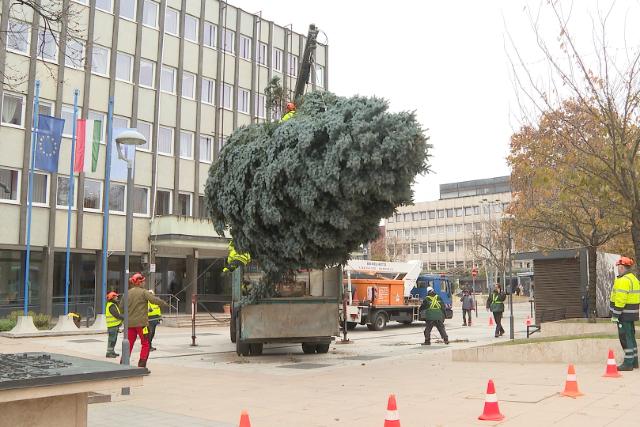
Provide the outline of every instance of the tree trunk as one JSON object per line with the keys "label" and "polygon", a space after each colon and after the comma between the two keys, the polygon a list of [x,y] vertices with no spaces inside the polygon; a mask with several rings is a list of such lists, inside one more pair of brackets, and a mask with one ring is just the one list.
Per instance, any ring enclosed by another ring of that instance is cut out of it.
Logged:
{"label": "tree trunk", "polygon": [[635,261],[636,263],[640,262],[640,212],[634,211],[632,215],[631,234],[634,248],[635,256]]}
{"label": "tree trunk", "polygon": [[587,247],[588,259],[588,275],[587,294],[588,312],[589,322],[595,323],[597,315],[596,304],[596,299],[597,293],[596,289],[597,275],[596,271],[597,261],[597,247],[593,246]]}

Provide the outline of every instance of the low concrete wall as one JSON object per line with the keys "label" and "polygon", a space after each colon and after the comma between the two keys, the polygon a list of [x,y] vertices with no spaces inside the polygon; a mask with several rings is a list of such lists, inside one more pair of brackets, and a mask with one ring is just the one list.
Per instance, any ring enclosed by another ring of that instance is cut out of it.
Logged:
{"label": "low concrete wall", "polygon": [[561,321],[557,322],[551,322],[543,323],[540,332],[532,336],[536,338],[542,337],[565,336],[596,334],[617,334],[617,329],[615,325],[610,322],[604,323],[572,322],[570,321]]}
{"label": "low concrete wall", "polygon": [[511,362],[534,363],[606,363],[609,348],[614,350],[618,364],[622,362],[623,354],[618,339],[577,339],[561,341],[510,345],[492,345],[452,351],[452,361],[479,362]]}

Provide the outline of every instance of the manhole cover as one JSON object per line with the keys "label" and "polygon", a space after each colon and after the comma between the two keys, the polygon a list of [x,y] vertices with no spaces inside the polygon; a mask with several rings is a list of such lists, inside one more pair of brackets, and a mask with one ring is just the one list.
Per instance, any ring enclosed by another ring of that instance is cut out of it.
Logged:
{"label": "manhole cover", "polygon": [[342,360],[346,360],[363,361],[368,361],[378,359],[385,357],[386,356],[376,356],[372,355],[368,356],[366,355],[362,355],[360,356],[356,356],[346,357],[342,358]]}
{"label": "manhole cover", "polygon": [[102,340],[92,339],[78,339],[76,340],[69,340],[69,342],[78,343],[86,343],[99,342],[103,342]]}
{"label": "manhole cover", "polygon": [[304,363],[296,363],[298,364],[282,365],[277,367],[281,368],[300,369],[304,370],[313,369],[324,368],[332,365],[328,364],[324,364]]}

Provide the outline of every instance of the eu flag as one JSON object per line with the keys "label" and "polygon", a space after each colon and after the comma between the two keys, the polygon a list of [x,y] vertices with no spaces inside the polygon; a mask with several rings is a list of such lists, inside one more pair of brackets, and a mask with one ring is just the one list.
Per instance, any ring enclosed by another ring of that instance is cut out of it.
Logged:
{"label": "eu flag", "polygon": [[62,134],[64,126],[64,120],[57,118],[40,114],[36,131],[35,162],[35,168],[53,173],[58,171],[58,163]]}

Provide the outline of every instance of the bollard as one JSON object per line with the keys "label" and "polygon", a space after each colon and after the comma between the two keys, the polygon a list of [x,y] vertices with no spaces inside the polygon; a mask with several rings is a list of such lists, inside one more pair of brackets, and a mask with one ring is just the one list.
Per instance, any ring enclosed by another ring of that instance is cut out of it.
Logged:
{"label": "bollard", "polygon": [[196,341],[196,326],[195,322],[196,322],[197,300],[197,294],[194,293],[192,296],[192,303],[191,301],[192,307],[191,319],[192,327],[192,337],[191,335],[192,341],[191,346],[197,346]]}

